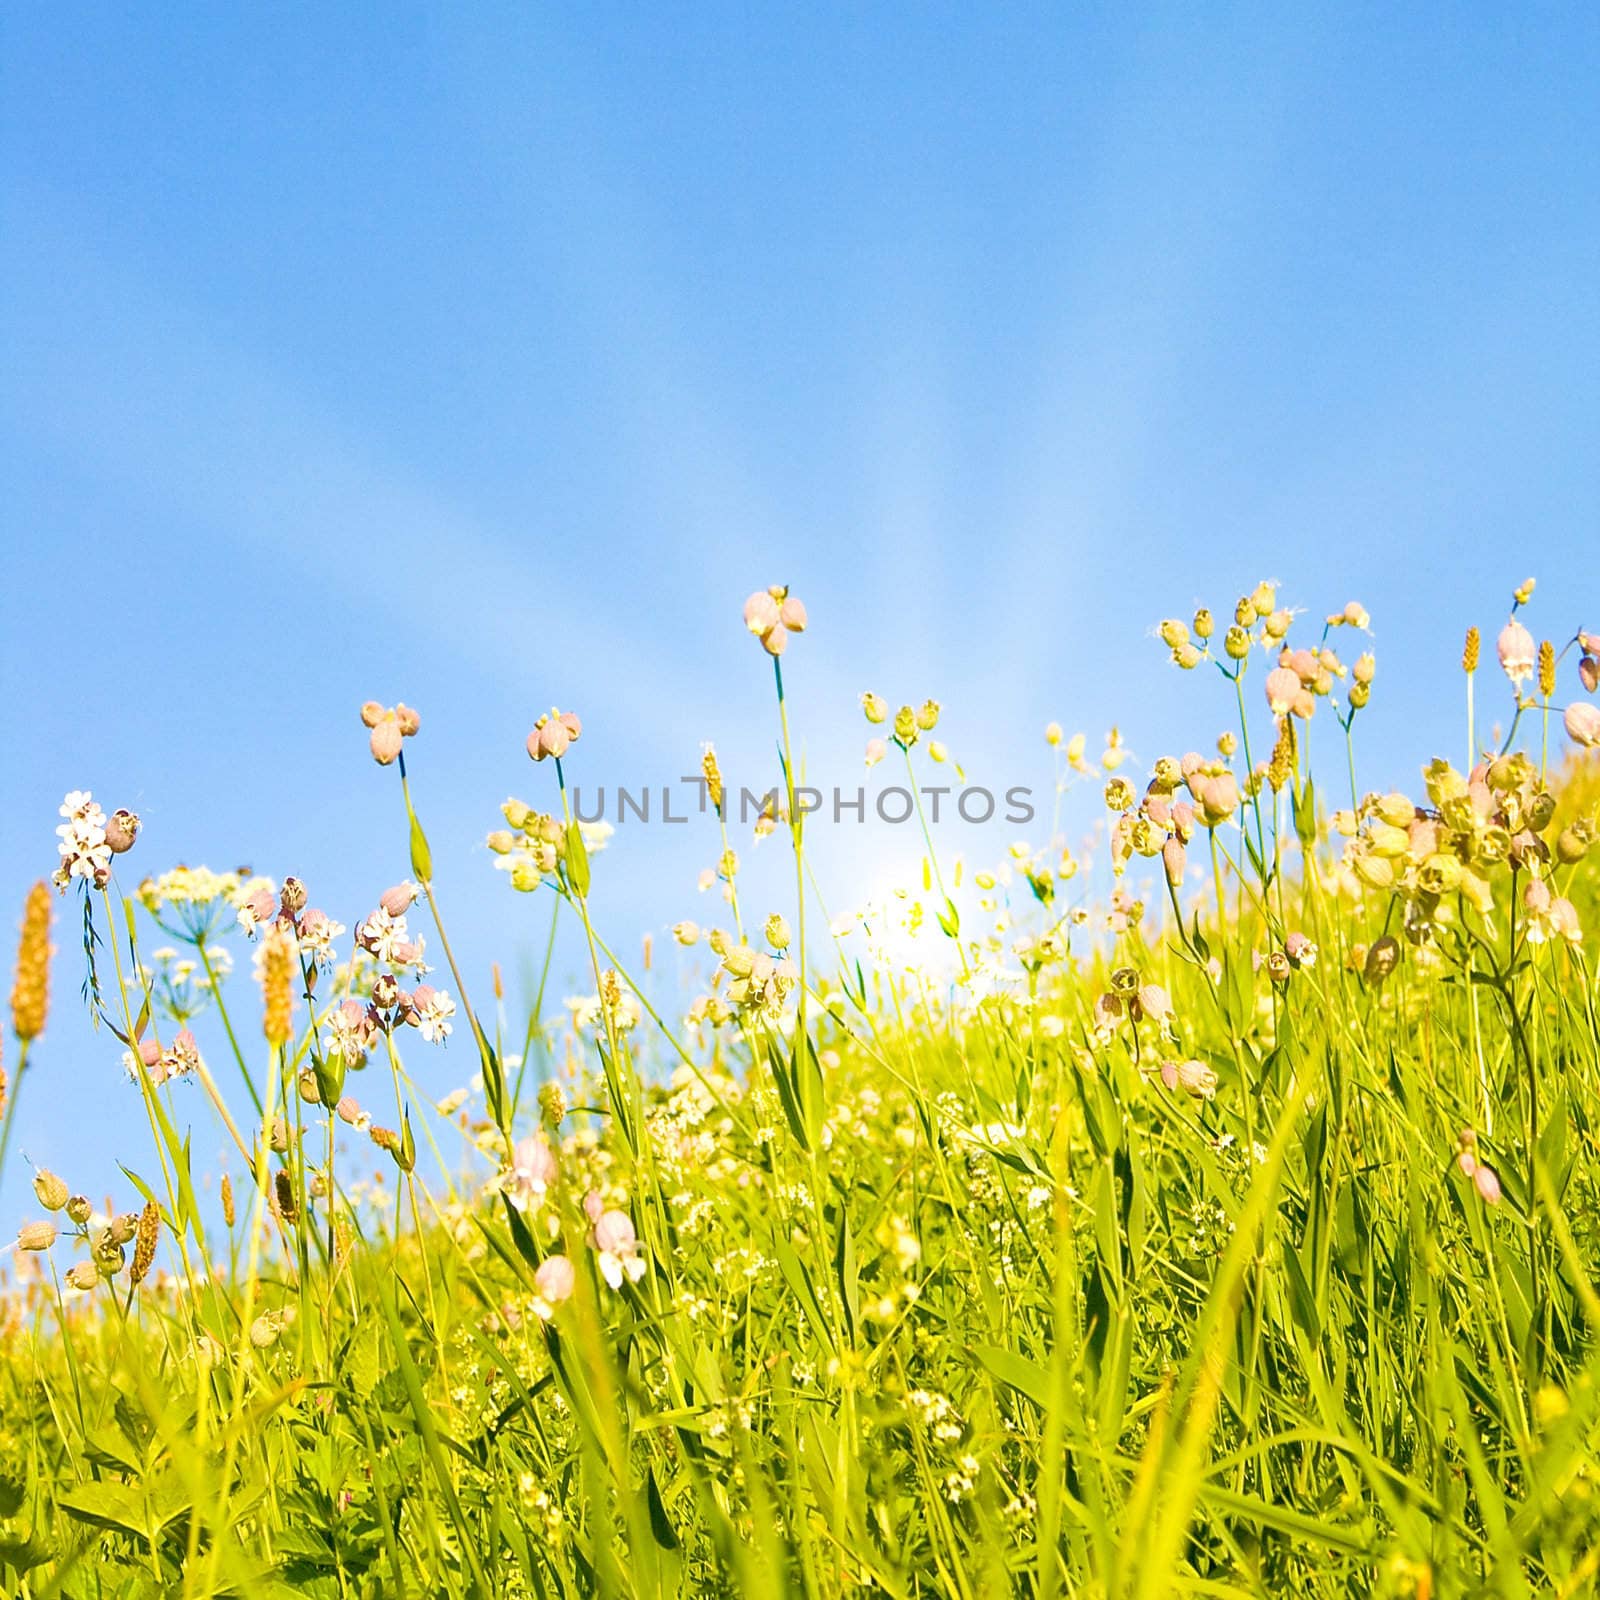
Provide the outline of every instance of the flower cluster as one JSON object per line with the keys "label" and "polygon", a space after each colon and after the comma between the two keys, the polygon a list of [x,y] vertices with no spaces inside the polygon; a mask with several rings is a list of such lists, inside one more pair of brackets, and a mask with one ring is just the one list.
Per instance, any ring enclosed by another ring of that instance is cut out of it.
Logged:
{"label": "flower cluster", "polygon": [[563,756],[570,745],[578,740],[583,729],[578,714],[554,709],[539,717],[525,742],[530,759],[541,761],[549,757],[558,759]]}
{"label": "flower cluster", "polygon": [[75,879],[81,879],[94,888],[103,889],[110,882],[111,857],[131,849],[141,825],[138,816],[121,808],[108,817],[87,791],[72,791],[65,796],[59,814],[67,820],[57,827],[59,863],[52,880],[62,891]]}
{"label": "flower cluster", "polygon": [[186,1026],[177,1032],[168,1046],[164,1047],[153,1038],[146,1038],[138,1042],[136,1058],[132,1050],[124,1052],[123,1062],[130,1079],[138,1081],[141,1064],[153,1084],[158,1086],[193,1072],[200,1064],[200,1056],[196,1038]]}
{"label": "flower cluster", "polygon": [[1495,910],[1494,876],[1503,868],[1526,877],[1520,888],[1529,939],[1535,943],[1556,935],[1576,943],[1582,935],[1573,903],[1555,894],[1549,881],[1553,864],[1572,864],[1586,856],[1593,839],[1593,826],[1583,819],[1560,830],[1552,846],[1544,837],[1555,819],[1556,803],[1531,758],[1519,753],[1479,762],[1465,778],[1443,758],[1423,770],[1429,805],[1419,807],[1403,794],[1368,795],[1356,812],[1337,813],[1334,826],[1348,838],[1342,863],[1363,886],[1398,893],[1406,904],[1406,931],[1415,943],[1426,940],[1439,922],[1450,920],[1452,902],[1458,898],[1488,920]]}
{"label": "flower cluster", "polygon": [[[1113,869],[1119,876],[1135,854],[1149,858],[1161,857],[1169,883],[1175,888],[1182,884],[1186,863],[1186,849],[1198,821],[1214,827],[1238,806],[1238,790],[1232,774],[1225,764],[1209,765],[1197,755],[1189,755],[1180,763],[1167,756],[1156,761],[1144,795],[1135,806],[1134,786],[1124,777],[1114,776],[1107,782],[1104,796],[1108,809],[1119,814],[1113,826],[1111,840]],[[1194,802],[1174,798],[1182,784],[1187,785]]]}
{"label": "flower cluster", "polygon": [[790,635],[803,632],[807,624],[806,608],[798,598],[790,595],[787,586],[775,586],[752,594],[745,603],[743,611],[745,625],[761,642],[771,656],[782,656]]}
{"label": "flower cluster", "polygon": [[275,890],[268,879],[256,879],[239,893],[237,911],[238,924],[252,937],[259,932],[278,932],[291,937],[297,952],[311,959],[316,966],[327,970],[334,964],[335,955],[332,942],[347,930],[317,908],[309,907],[306,888],[299,879],[292,876],[285,878],[281,889]]}
{"label": "flower cluster", "polygon": [[381,765],[390,765],[401,755],[403,739],[416,735],[420,725],[419,713],[402,703],[387,708],[375,701],[367,701],[361,707],[361,720],[370,731],[370,746],[373,757]]}

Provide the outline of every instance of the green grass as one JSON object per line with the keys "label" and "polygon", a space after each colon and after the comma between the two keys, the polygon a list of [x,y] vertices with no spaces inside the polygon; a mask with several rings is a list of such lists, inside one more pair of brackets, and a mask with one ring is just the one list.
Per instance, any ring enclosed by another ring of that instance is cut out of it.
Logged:
{"label": "green grass", "polygon": [[[1267,722],[1259,647],[1239,682],[1241,802],[1213,833],[1195,822],[1181,888],[1169,891],[1161,860],[1179,802],[1224,803],[1204,768],[1152,766],[1155,800],[1108,789],[1131,853],[1109,924],[1055,844],[989,877],[928,853],[918,930],[873,960],[882,924],[835,939],[813,899],[808,940],[757,959],[766,921],[730,892],[713,1006],[692,1024],[654,1010],[588,916],[590,877],[627,867],[619,852],[591,861],[555,776],[582,748],[537,771],[552,821],[515,806],[495,847],[585,940],[600,1005],[565,1031],[469,1004],[450,959],[457,1043],[482,1064],[483,1097],[442,1115],[410,1083],[414,1031],[376,1038],[359,1073],[326,1044],[328,1010],[371,987],[377,964],[297,985],[290,1038],[264,1040],[246,979],[203,984],[148,952],[187,936],[201,975],[237,937],[227,883],[190,901],[73,886],[104,1030],[167,1041],[192,1010],[220,1010],[203,1085],[241,1144],[229,1220],[204,1194],[163,1068],[138,1072],[150,1141],[123,1157],[162,1219],[161,1270],[134,1284],[98,1222],[64,1231],[11,1294],[0,1354],[0,1587],[14,1595],[659,1596],[1583,1595],[1596,1591],[1597,1047],[1593,946],[1545,902],[1567,901],[1585,932],[1599,913],[1588,843],[1598,784],[1586,766],[1547,774],[1548,682],[1511,727],[1541,731],[1528,758],[1500,757],[1473,791],[1436,769],[1408,806],[1374,795],[1336,819],[1317,802],[1354,777],[1311,775],[1306,744]],[[548,1139],[552,1179],[522,1210],[500,1185],[520,1140]],[[401,812],[424,914],[438,915],[427,842],[407,787]],[[329,1107],[393,1094],[393,1136],[376,1145]],[[1315,715],[1352,735],[1363,696],[1332,668]],[[1272,783],[1247,784],[1250,722],[1277,742]],[[897,725],[917,773],[938,712]],[[801,890],[809,883],[804,833],[781,820]],[[27,1077],[50,1036],[24,1044],[6,1134]],[[100,1263],[93,1289],[64,1288],[69,1267]],[[571,1295],[543,1263],[572,1262]]]}

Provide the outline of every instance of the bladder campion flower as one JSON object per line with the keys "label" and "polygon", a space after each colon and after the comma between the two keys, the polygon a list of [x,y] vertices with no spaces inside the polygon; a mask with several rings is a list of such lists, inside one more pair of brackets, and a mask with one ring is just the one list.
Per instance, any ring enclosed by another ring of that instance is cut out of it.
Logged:
{"label": "bladder campion flower", "polygon": [[361,708],[361,720],[370,730],[370,746],[373,757],[381,765],[391,765],[401,754],[403,740],[416,734],[420,725],[419,713],[402,703],[387,708],[375,701],[367,701]]}
{"label": "bladder campion flower", "polygon": [[787,586],[775,586],[752,594],[745,603],[743,614],[746,627],[757,637],[771,656],[779,656],[784,652],[790,635],[803,632],[807,625],[806,608],[797,597],[791,596]]}
{"label": "bladder campion flower", "polygon": [[540,1318],[547,1321],[553,1317],[557,1306],[572,1296],[576,1281],[574,1266],[568,1257],[558,1254],[547,1257],[535,1271],[534,1278],[536,1293],[533,1300],[533,1309]]}
{"label": "bladder campion flower", "polygon": [[560,758],[581,735],[582,725],[577,714],[553,708],[550,712],[539,717],[526,742],[529,756],[537,762],[549,757]]}
{"label": "bladder campion flower", "polygon": [[1532,677],[1535,671],[1535,645],[1532,636],[1524,626],[1513,618],[1505,625],[1497,639],[1497,655],[1503,670],[1515,688],[1520,691],[1522,685]]}

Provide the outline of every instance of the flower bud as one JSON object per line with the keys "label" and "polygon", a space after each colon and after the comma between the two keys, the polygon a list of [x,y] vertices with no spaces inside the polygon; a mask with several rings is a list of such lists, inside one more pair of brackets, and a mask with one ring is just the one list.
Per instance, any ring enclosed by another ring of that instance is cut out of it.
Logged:
{"label": "flower bud", "polygon": [[100,1275],[93,1261],[89,1260],[81,1260],[74,1263],[66,1272],[66,1280],[70,1287],[85,1292],[93,1290],[100,1282]]}
{"label": "flower bud", "polygon": [[387,713],[385,708],[377,702],[369,700],[362,705],[360,712],[361,719],[364,725],[370,729],[375,728]]}
{"label": "flower bud", "polygon": [[371,753],[378,764],[385,766],[392,764],[400,754],[403,738],[399,725],[392,715],[387,715],[372,728],[369,742]]}
{"label": "flower bud", "polygon": [[68,1187],[60,1177],[47,1169],[39,1169],[32,1184],[37,1200],[49,1211],[58,1211],[65,1207],[70,1197]]}
{"label": "flower bud", "polygon": [[1159,623],[1157,632],[1163,643],[1175,651],[1181,646],[1189,642],[1189,630],[1183,622],[1175,618],[1168,618]]}
{"label": "flower bud", "polygon": [[80,1227],[87,1223],[92,1213],[92,1203],[86,1195],[71,1196],[66,1203],[66,1213],[70,1221]]}
{"label": "flower bud", "polygon": [[785,918],[781,914],[775,913],[767,918],[764,928],[765,937],[772,948],[780,951],[786,949],[791,941],[791,930]]}
{"label": "flower bud", "polygon": [[395,708],[396,721],[403,736],[408,737],[414,736],[418,732],[420,725],[420,715],[412,708],[400,703]]}
{"label": "flower bud", "polygon": [[923,731],[932,731],[937,725],[942,709],[938,702],[928,698],[916,714],[916,726]]}
{"label": "flower bud", "polygon": [[895,737],[904,745],[908,747],[916,742],[918,735],[918,716],[911,706],[904,705],[896,712],[893,725]]}
{"label": "flower bud", "polygon": [[861,703],[866,720],[870,723],[876,725],[883,723],[889,714],[887,704],[882,697],[869,691],[862,694]]}
{"label": "flower bud", "polygon": [[1225,652],[1229,658],[1237,661],[1245,659],[1248,655],[1250,644],[1249,634],[1243,626],[1236,625],[1229,628],[1225,636],[1224,643]]}
{"label": "flower bud", "polygon": [[1215,624],[1212,613],[1208,609],[1202,608],[1195,612],[1192,624],[1193,632],[1195,636],[1203,641],[1208,639],[1213,635]]}
{"label": "flower bud", "polygon": [[1564,716],[1564,727],[1569,738],[1586,750],[1600,746],[1600,708],[1590,702],[1578,701],[1568,706]]}

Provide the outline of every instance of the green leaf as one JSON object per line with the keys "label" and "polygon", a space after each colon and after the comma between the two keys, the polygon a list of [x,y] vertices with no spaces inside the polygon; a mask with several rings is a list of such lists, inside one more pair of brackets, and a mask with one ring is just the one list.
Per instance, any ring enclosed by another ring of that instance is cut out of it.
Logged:
{"label": "green leaf", "polygon": [[972,1356],[991,1376],[1023,1396],[1042,1410],[1048,1409],[1049,1375],[1044,1367],[1005,1347],[988,1345],[975,1345],[971,1351]]}

